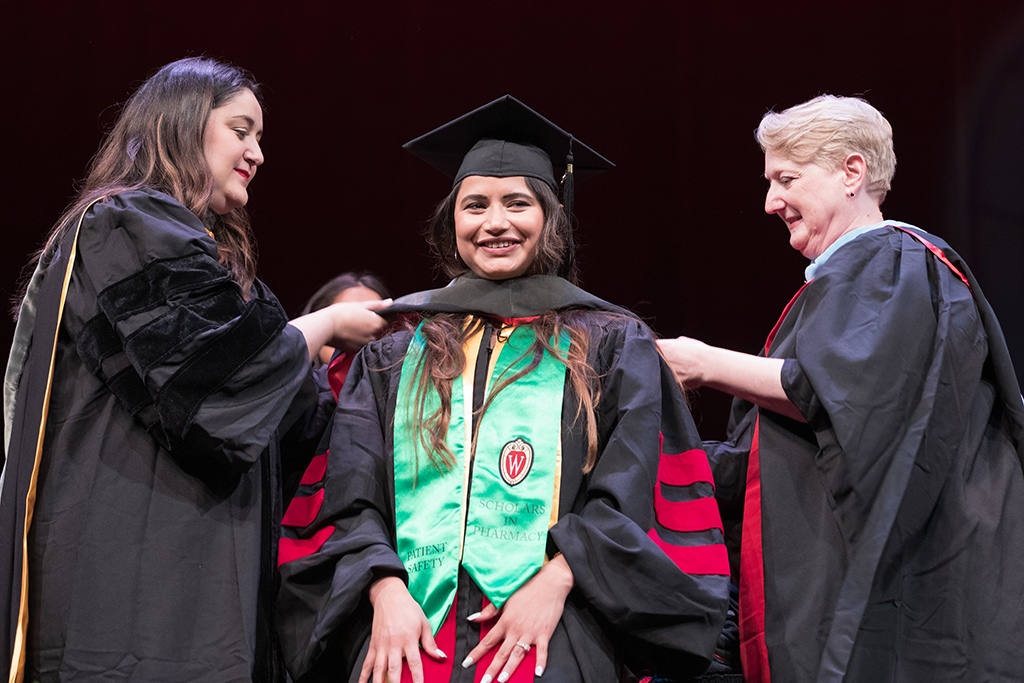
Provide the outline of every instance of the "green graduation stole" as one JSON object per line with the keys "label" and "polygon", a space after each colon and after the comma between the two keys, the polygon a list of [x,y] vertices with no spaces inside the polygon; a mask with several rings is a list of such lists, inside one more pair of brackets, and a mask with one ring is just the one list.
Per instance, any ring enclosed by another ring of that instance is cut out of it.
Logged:
{"label": "green graduation stole", "polygon": [[[452,469],[440,473],[424,451],[414,419],[416,388],[422,368],[424,342],[419,329],[411,342],[401,373],[394,426],[395,496],[398,553],[408,572],[410,593],[422,607],[436,635],[455,597],[460,562],[492,603],[499,607],[544,564],[548,527],[557,520],[557,495],[561,462],[560,443],[561,414],[566,365],[546,352],[536,368],[497,394],[479,422],[475,456],[471,454],[473,383],[482,329],[465,343],[466,367],[460,381],[453,381],[447,445],[457,460]],[[523,355],[536,339],[531,326],[522,326],[500,333],[490,361],[487,390],[528,366],[533,354]],[[429,390],[422,415],[430,416],[441,403],[436,391]],[[556,347],[563,354],[569,347],[569,335],[563,331]]]}

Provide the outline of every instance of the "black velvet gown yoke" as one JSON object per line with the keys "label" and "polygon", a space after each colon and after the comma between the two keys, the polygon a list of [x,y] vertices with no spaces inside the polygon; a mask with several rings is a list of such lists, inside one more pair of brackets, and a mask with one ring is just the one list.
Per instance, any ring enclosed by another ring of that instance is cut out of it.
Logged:
{"label": "black velvet gown yoke", "polygon": [[[15,562],[4,568],[11,618],[4,623],[6,660],[9,664],[18,621],[22,562],[28,566],[27,681],[248,681],[272,676],[271,615],[276,528],[281,508],[276,430],[309,427],[323,397],[311,377],[305,343],[271,293],[258,281],[248,301],[217,258],[216,244],[193,214],[165,194],[144,188],[114,196],[89,208],[82,225],[55,352],[53,383],[36,485],[30,481],[42,402],[38,377],[45,377],[53,335],[60,290],[51,281],[64,278],[58,267],[46,271],[29,298],[37,324],[19,331],[15,352],[28,351],[21,371],[13,376],[13,426],[2,500],[3,543]],[[25,496],[30,487],[36,495],[25,558],[20,549],[24,534]],[[66,240],[56,261],[64,260],[72,242]]]}

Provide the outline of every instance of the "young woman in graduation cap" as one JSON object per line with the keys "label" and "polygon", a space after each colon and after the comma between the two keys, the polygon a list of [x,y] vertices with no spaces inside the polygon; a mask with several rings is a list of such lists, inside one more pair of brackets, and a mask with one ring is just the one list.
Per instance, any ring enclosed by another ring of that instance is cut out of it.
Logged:
{"label": "young woman in graduation cap", "polygon": [[367,681],[618,681],[625,670],[655,669],[663,675],[688,676],[705,670],[725,615],[728,565],[707,462],[680,389],[658,354],[650,331],[630,314],[577,288],[569,214],[559,203],[551,159],[568,159],[567,174],[611,166],[603,158],[510,96],[504,97],[408,144],[407,148],[455,178],[454,186],[431,220],[428,240],[452,282],[448,287],[400,298],[392,310],[413,324],[367,347],[352,364],[331,430],[285,517],[278,623],[287,666],[295,679]]}

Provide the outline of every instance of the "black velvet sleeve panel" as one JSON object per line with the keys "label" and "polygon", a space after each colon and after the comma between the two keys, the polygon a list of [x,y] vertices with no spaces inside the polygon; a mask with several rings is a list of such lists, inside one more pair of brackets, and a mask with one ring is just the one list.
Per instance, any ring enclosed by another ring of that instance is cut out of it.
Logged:
{"label": "black velvet sleeve panel", "polygon": [[146,189],[119,194],[94,206],[86,216],[79,239],[79,262],[75,275],[86,278],[98,292],[98,313],[80,331],[77,344],[81,358],[162,445],[191,459],[211,457],[238,471],[246,471],[266,446],[309,371],[304,339],[298,330],[288,327],[286,315],[272,294],[258,282],[248,301],[218,259],[216,246],[196,216],[168,196]]}

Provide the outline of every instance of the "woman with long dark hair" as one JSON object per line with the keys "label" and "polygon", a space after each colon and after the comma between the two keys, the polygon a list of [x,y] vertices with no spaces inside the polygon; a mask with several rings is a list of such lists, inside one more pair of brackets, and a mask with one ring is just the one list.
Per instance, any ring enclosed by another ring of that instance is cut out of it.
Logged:
{"label": "woman with long dark hair", "polygon": [[399,299],[390,312],[405,314],[406,328],[364,348],[352,364],[331,429],[285,516],[280,556],[283,585],[279,602],[282,648],[295,679],[366,681],[611,681],[648,667],[682,677],[704,671],[725,616],[728,565],[707,463],[681,391],[661,360],[648,327],[627,312],[577,288],[569,213],[560,206],[551,159],[572,154],[567,173],[609,165],[603,158],[511,97],[502,98],[408,145],[456,179],[430,224],[428,240],[452,284]]}
{"label": "woman with long dark hair", "polygon": [[383,321],[365,305],[336,305],[290,324],[276,299],[257,278],[247,215],[248,187],[262,162],[263,109],[258,85],[248,72],[208,58],[189,58],[165,65],[134,93],[91,164],[80,194],[53,229],[20,302],[18,324],[4,385],[7,460],[3,480],[0,555],[14,559],[1,570],[11,615],[0,629],[12,680],[55,681],[94,680],[231,681],[269,680],[274,674],[270,618],[280,465],[275,437],[299,439],[295,430],[316,430],[317,390],[310,377],[310,360],[327,341],[353,350],[378,334]]}

